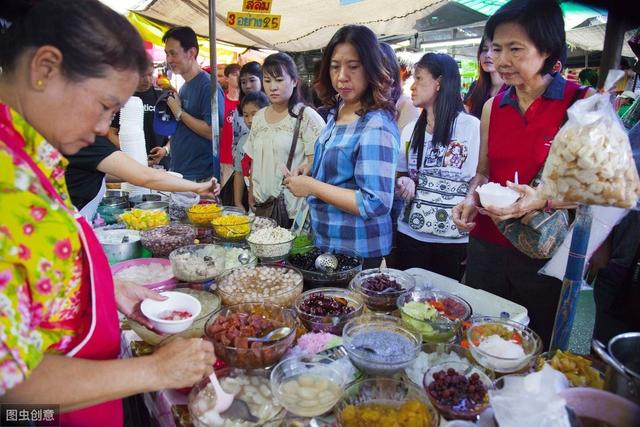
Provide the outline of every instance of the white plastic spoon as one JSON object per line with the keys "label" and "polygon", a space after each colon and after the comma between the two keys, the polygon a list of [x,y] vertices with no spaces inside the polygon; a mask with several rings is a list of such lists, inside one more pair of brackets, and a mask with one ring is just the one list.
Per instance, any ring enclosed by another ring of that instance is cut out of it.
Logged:
{"label": "white plastic spoon", "polygon": [[215,371],[209,376],[209,378],[216,394],[216,400],[214,408],[214,412],[220,413],[226,411],[231,405],[234,399],[234,395],[228,393],[223,390],[217,378]]}

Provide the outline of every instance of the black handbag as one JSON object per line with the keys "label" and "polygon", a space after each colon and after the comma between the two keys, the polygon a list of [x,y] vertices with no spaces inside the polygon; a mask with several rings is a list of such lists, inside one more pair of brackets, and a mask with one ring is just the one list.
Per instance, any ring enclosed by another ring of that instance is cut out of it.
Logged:
{"label": "black handbag", "polygon": [[[280,227],[286,228],[290,228],[292,224],[292,221],[289,217],[284,197],[284,186],[277,197],[271,197],[262,203],[256,203],[254,206],[256,215],[274,219]],[[293,159],[295,152],[304,111],[305,107],[303,106],[299,111],[294,130],[293,138],[286,166],[289,171],[292,165]]]}

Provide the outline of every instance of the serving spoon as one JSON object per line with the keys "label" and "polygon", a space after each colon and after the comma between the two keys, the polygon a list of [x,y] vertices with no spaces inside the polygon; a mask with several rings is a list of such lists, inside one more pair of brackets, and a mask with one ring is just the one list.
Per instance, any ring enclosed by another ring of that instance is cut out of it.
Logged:
{"label": "serving spoon", "polygon": [[289,335],[291,331],[291,328],[284,326],[273,330],[263,337],[249,337],[247,341],[260,342],[267,342],[276,341],[285,337]]}
{"label": "serving spoon", "polygon": [[234,395],[228,393],[223,390],[214,371],[209,377],[216,394],[216,401],[213,410],[223,416],[230,419],[240,419],[251,422],[256,422],[260,420],[251,413],[249,407],[245,401],[235,398]]}

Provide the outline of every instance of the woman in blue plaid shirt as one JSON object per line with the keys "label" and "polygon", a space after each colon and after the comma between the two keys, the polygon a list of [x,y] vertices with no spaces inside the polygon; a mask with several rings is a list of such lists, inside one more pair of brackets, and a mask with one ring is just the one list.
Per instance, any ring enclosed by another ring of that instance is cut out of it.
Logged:
{"label": "woman in blue plaid shirt", "polygon": [[354,252],[365,258],[363,268],[379,267],[383,256],[388,255],[391,249],[392,231],[390,212],[393,200],[395,172],[399,149],[399,133],[395,120],[395,108],[391,95],[392,80],[384,66],[383,55],[373,32],[364,26],[349,25],[338,30],[325,49],[315,89],[324,103],[332,109],[327,122],[316,143],[313,164],[296,169],[284,182],[293,194],[300,197],[306,196],[310,207],[311,225],[316,238],[316,243],[320,248]]}

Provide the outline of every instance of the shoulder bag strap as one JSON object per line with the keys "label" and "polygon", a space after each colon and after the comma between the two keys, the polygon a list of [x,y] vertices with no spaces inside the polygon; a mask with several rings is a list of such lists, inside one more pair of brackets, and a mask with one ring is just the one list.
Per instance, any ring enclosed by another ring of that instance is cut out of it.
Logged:
{"label": "shoulder bag strap", "polygon": [[292,143],[287,162],[286,166],[289,171],[291,168],[298,140],[301,123],[303,117],[303,113],[305,109],[305,105],[299,110],[294,130]]}

